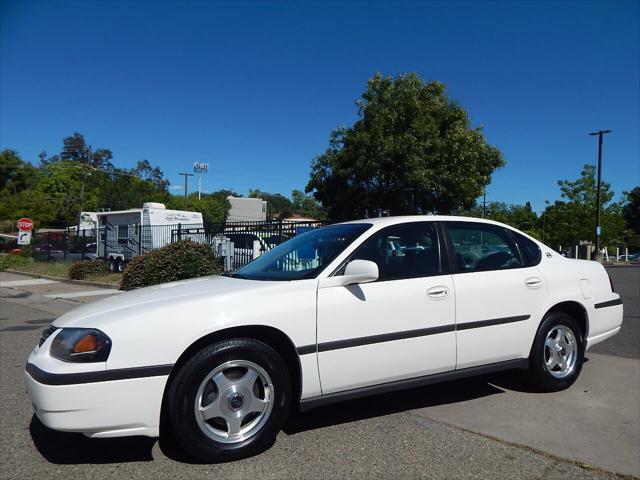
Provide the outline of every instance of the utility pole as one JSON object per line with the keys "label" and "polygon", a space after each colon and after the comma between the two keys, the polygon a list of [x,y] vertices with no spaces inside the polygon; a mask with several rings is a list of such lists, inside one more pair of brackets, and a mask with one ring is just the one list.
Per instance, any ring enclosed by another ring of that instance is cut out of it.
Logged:
{"label": "utility pole", "polygon": [[547,210],[549,203],[548,199],[544,201],[545,205],[545,209],[543,211],[543,224],[542,239],[543,244],[545,240],[546,218],[547,214]]}
{"label": "utility pole", "polygon": [[76,234],[79,238],[80,232],[80,226],[84,204],[84,196],[85,186],[87,174],[87,169],[89,164],[92,160],[92,151],[91,146],[88,146],[86,152],[86,160],[83,164],[81,161],[81,165],[83,169],[83,173],[81,186],[80,199],[80,206],[77,223],[76,230]]}
{"label": "utility pole", "polygon": [[486,187],[483,192],[483,201],[482,216],[483,220],[485,218],[486,202]]}
{"label": "utility pole", "polygon": [[601,209],[601,180],[602,158],[603,135],[611,132],[611,130],[600,130],[597,132],[590,133],[591,136],[598,136],[598,156],[597,179],[596,204],[596,214],[595,237],[595,245],[596,259],[600,259],[600,243],[601,227],[600,223]]}
{"label": "utility pole", "polygon": [[180,173],[178,174],[184,176],[185,181],[184,190],[184,208],[186,211],[187,205],[188,185],[188,178],[189,176],[193,176],[195,174],[189,173]]}

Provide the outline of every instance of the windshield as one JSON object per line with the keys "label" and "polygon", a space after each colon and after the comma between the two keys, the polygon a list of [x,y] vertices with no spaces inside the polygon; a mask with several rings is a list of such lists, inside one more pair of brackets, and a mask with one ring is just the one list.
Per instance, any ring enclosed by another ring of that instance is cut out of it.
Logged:
{"label": "windshield", "polygon": [[315,229],[295,237],[283,243],[259,257],[236,272],[232,276],[240,278],[259,280],[294,280],[312,278],[322,269],[332,261],[349,245],[366,230],[371,227],[371,224],[357,223],[359,224],[341,224]]}

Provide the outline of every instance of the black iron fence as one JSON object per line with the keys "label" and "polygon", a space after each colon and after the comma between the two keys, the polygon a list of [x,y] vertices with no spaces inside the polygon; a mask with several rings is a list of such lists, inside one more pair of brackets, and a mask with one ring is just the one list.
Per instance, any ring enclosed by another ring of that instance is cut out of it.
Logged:
{"label": "black iron fence", "polygon": [[33,257],[38,260],[46,261],[69,260],[92,259],[97,258],[97,238],[95,230],[79,230],[68,228],[67,229],[33,232],[32,237],[31,251]]}
{"label": "black iron fence", "polygon": [[256,257],[289,239],[306,231],[321,226],[321,222],[308,222],[268,221],[270,222],[229,222],[207,225],[176,224],[172,225],[116,225],[108,224],[95,229],[79,230],[71,228],[33,233],[32,252],[36,259],[49,261],[91,259],[102,258],[106,260],[117,258],[125,262],[136,256],[144,254],[180,240],[189,240],[214,246],[224,238],[229,240],[233,246],[231,269],[236,269],[247,264]]}

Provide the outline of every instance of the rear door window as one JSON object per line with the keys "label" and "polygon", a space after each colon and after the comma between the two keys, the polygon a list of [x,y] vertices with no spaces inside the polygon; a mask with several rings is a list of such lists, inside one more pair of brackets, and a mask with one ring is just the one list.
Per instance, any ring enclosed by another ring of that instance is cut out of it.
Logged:
{"label": "rear door window", "polygon": [[472,222],[446,222],[446,227],[453,250],[456,267],[458,273],[509,269],[522,267],[523,263],[520,257],[518,250],[509,233],[503,228],[495,225]]}

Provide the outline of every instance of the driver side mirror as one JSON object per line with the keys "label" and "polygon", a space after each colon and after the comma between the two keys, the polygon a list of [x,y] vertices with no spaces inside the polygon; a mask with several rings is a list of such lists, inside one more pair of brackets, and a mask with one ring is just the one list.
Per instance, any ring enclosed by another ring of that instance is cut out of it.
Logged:
{"label": "driver side mirror", "polygon": [[368,260],[353,260],[347,264],[343,275],[330,277],[321,279],[319,288],[324,288],[338,286],[346,286],[356,284],[367,283],[375,281],[379,278],[379,270],[376,263]]}

